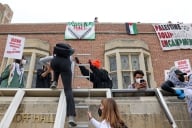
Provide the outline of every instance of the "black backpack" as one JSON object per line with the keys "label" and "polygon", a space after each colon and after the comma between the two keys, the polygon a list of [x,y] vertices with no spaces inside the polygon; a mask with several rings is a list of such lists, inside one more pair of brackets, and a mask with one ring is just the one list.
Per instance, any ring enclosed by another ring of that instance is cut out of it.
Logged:
{"label": "black backpack", "polygon": [[103,88],[110,88],[111,89],[113,85],[112,81],[108,73],[109,72],[104,69],[100,69],[100,74],[101,72],[100,78],[102,82],[101,81],[102,87]]}
{"label": "black backpack", "polygon": [[54,46],[53,54],[56,54],[57,56],[64,57],[68,57],[72,55],[75,51],[74,50],[69,44],[61,43],[57,43],[55,47]]}

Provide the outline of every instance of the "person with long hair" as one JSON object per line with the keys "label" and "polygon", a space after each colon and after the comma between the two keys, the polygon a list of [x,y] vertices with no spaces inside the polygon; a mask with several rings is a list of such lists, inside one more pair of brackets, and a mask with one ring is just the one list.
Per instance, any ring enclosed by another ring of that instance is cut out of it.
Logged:
{"label": "person with long hair", "polygon": [[122,119],[120,115],[120,112],[119,112],[117,104],[115,100],[111,98],[105,98],[101,100],[101,102],[100,106],[98,110],[98,113],[101,118],[102,121],[100,122],[95,119],[92,115],[91,112],[88,112],[88,117],[90,121],[91,124],[96,128],[128,128],[125,123]]}

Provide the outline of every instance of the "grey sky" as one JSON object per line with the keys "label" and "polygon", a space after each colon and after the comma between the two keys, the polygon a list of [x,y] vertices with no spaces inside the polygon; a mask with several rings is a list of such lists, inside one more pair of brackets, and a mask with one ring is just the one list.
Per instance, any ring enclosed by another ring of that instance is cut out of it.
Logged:
{"label": "grey sky", "polygon": [[12,23],[59,23],[75,21],[76,22],[84,22],[93,21],[97,15],[99,22],[111,22],[120,23],[130,22],[153,23],[166,23],[171,20],[174,23],[179,22],[188,23],[192,23],[191,5],[189,0],[179,0],[175,1],[171,0],[0,0],[0,3],[4,4],[8,4],[14,13],[12,20]]}

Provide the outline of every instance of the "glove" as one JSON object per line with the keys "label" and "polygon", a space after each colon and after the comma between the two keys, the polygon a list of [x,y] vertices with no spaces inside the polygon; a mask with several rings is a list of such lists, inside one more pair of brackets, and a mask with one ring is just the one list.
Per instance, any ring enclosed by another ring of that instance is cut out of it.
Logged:
{"label": "glove", "polygon": [[175,91],[176,95],[178,96],[182,94],[183,93],[182,90],[178,89],[176,90]]}
{"label": "glove", "polygon": [[176,89],[178,90],[175,90],[175,92],[177,96],[177,98],[183,100],[185,97],[184,91],[180,89]]}
{"label": "glove", "polygon": [[75,62],[78,64],[80,64],[80,62],[78,58],[76,56],[75,58]]}
{"label": "glove", "polygon": [[181,95],[177,96],[177,98],[183,100],[185,98],[185,94],[183,92]]}

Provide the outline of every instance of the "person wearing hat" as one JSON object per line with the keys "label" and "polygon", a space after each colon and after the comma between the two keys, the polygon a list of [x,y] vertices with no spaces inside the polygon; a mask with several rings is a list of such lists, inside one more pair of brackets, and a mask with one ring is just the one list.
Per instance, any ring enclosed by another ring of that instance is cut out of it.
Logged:
{"label": "person wearing hat", "polygon": [[187,86],[188,84],[189,83],[185,82],[185,75],[187,75],[187,74],[181,71],[177,68],[173,67],[173,69],[172,67],[169,73],[169,75],[167,79],[161,86],[162,89],[168,92],[170,92],[176,95],[177,95],[178,99],[184,99],[185,97],[184,90],[182,89],[174,89],[174,87],[181,88],[183,88]]}
{"label": "person wearing hat", "polygon": [[[86,76],[90,76],[91,77],[86,79],[90,80],[93,84],[93,88],[110,88],[111,90],[112,86],[112,81],[108,74],[108,71],[104,70],[106,69],[99,68],[101,67],[101,63],[100,60],[96,59],[92,60],[89,60],[90,67],[91,71],[90,71],[84,66],[80,65],[79,67],[82,74],[82,75]],[[75,60],[77,64],[80,64],[80,62],[78,58],[76,57],[75,56]]]}

